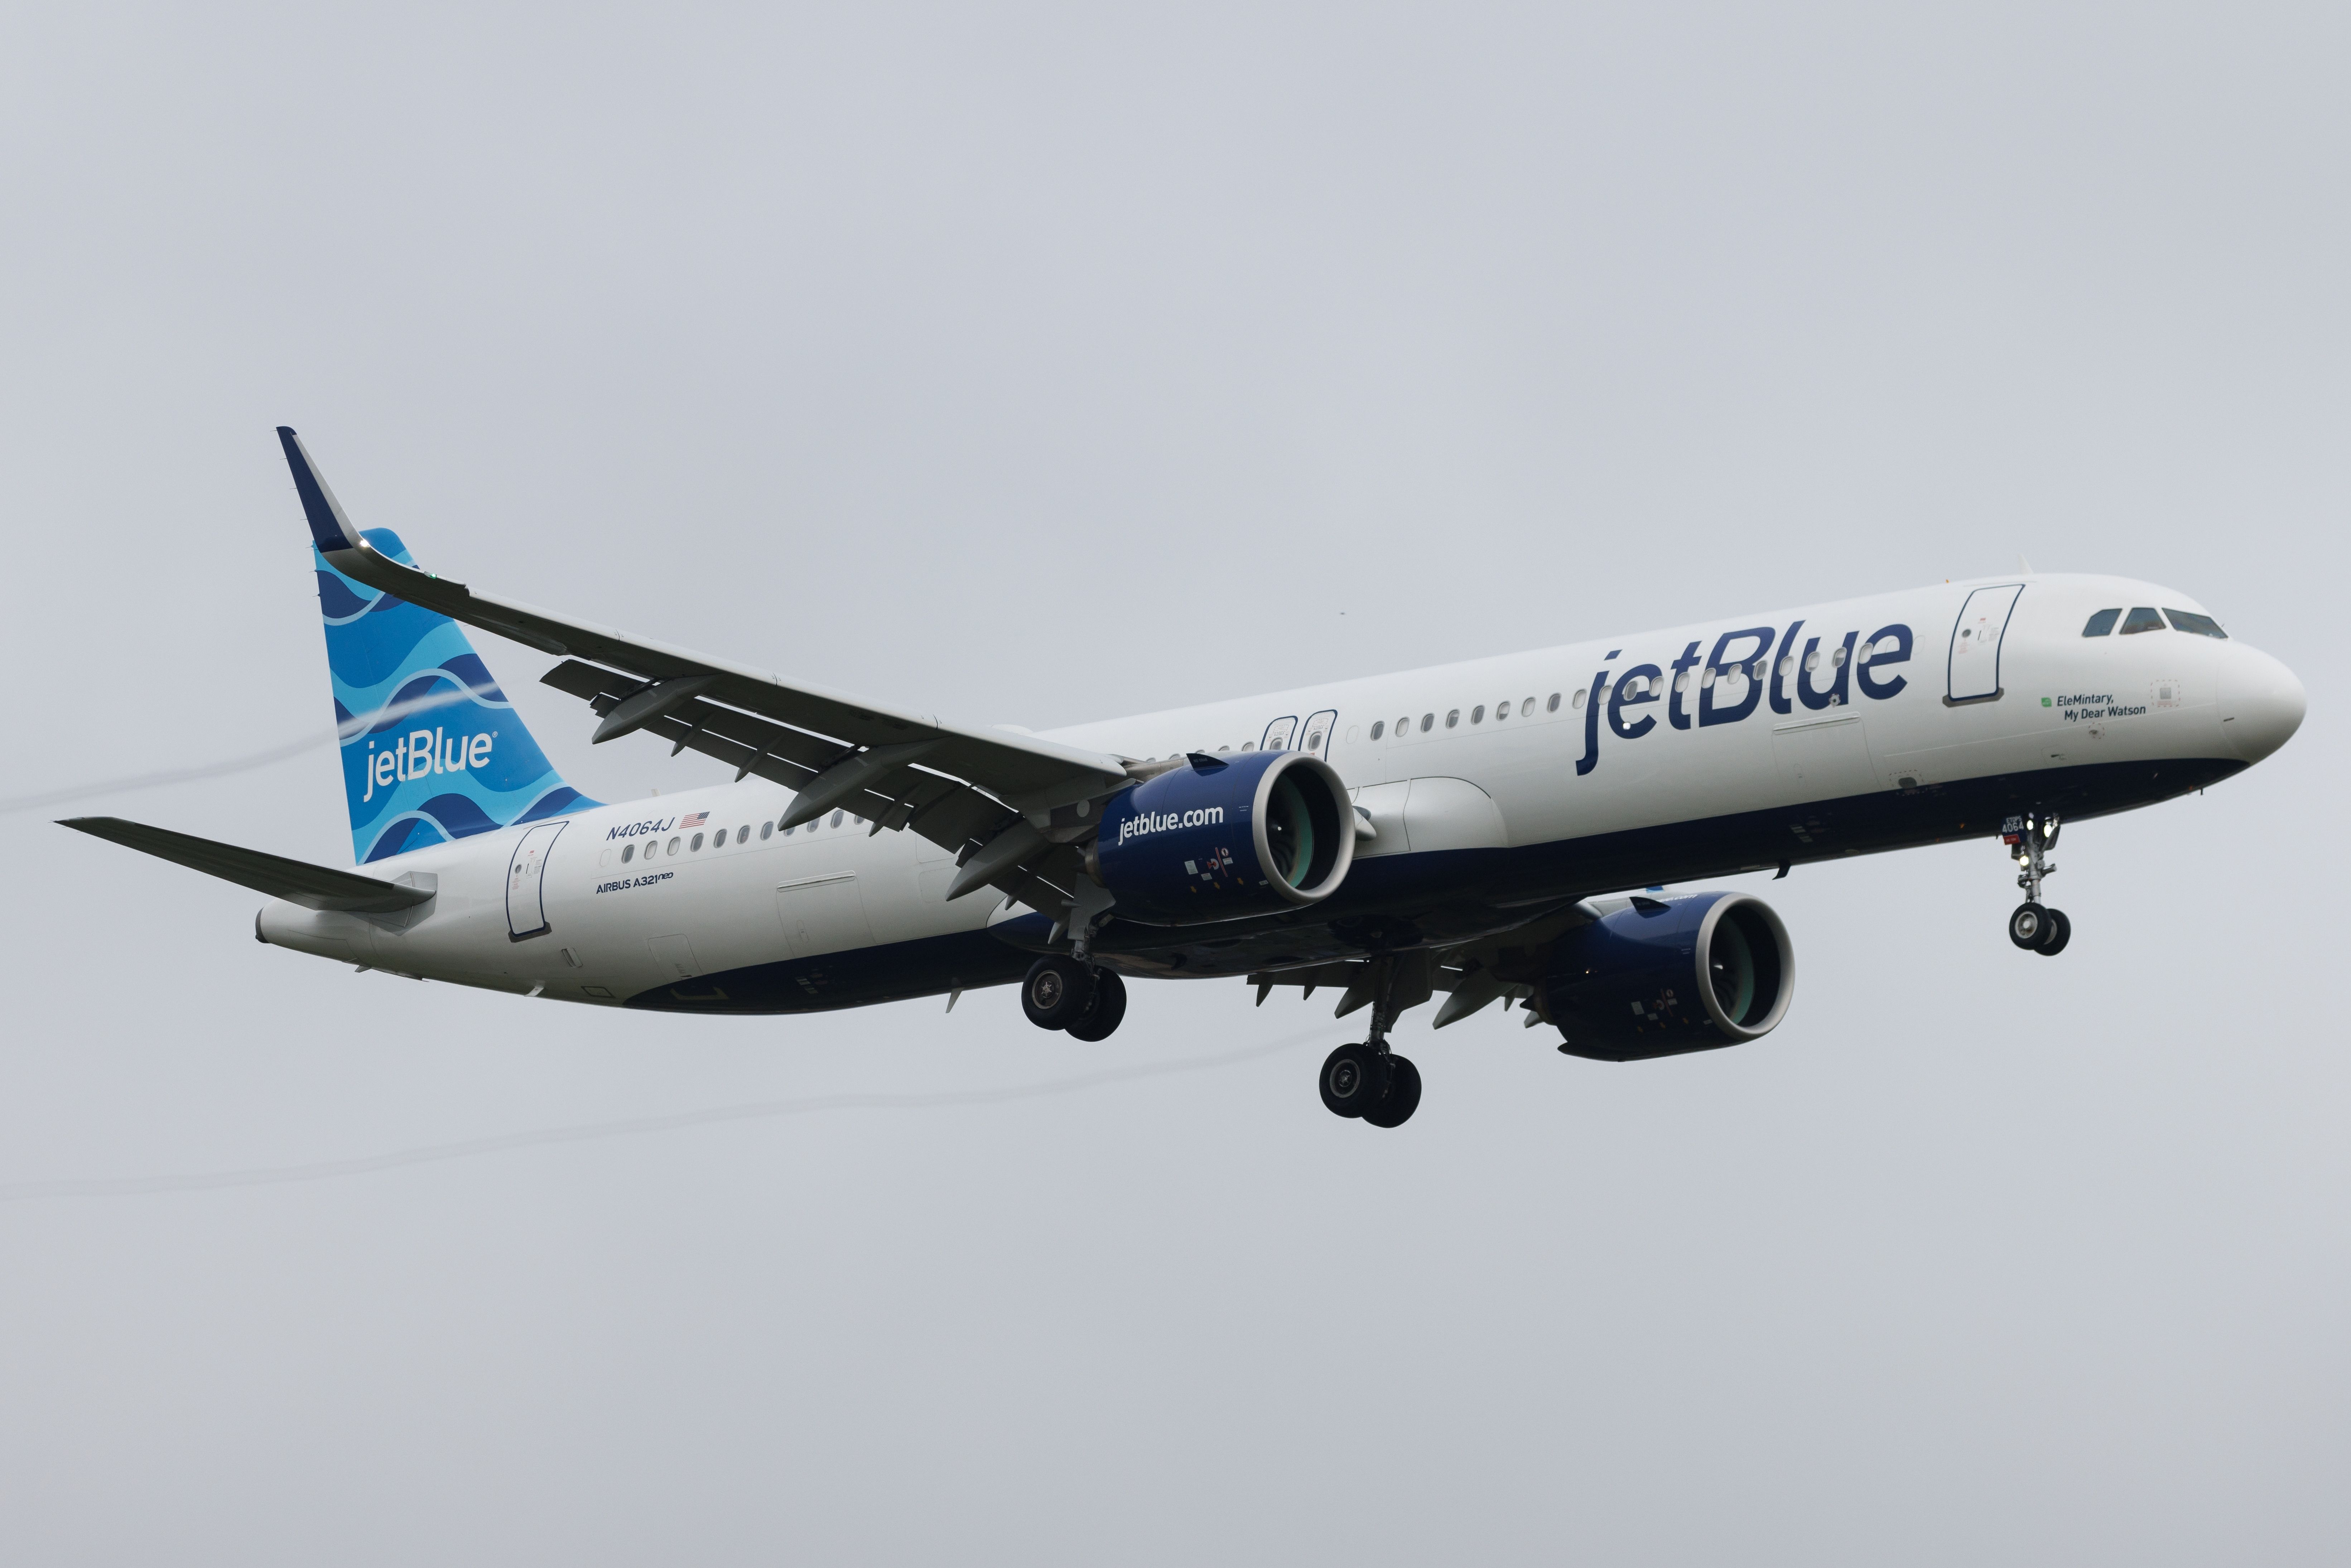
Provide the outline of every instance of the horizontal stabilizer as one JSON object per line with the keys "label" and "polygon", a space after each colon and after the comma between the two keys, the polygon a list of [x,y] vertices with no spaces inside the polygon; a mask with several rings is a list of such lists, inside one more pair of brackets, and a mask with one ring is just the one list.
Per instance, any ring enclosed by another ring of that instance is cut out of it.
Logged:
{"label": "horizontal stabilizer", "polygon": [[110,817],[64,819],[60,824],[313,910],[385,915],[424,903],[434,896],[433,890],[395,884],[354,873],[332,869]]}

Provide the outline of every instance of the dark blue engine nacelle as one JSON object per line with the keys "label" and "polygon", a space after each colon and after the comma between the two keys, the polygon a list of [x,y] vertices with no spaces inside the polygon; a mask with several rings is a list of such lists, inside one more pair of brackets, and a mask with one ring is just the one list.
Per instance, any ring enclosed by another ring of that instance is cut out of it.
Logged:
{"label": "dark blue engine nacelle", "polygon": [[1115,915],[1151,924],[1186,925],[1277,912],[1315,904],[1337,890],[1353,862],[1356,818],[1340,777],[1325,763],[1304,752],[1250,752],[1239,754],[1194,754],[1186,764],[1147,779],[1106,804],[1089,862],[1095,876],[1116,898]]}
{"label": "dark blue engine nacelle", "polygon": [[1569,1054],[1622,1061],[1719,1048],[1758,1039],[1782,1021],[1792,996],[1793,952],[1784,927],[1768,905],[1744,894],[1708,893],[1664,898],[1636,897],[1630,905],[1559,938],[1546,973],[1543,998],[1547,1019],[1561,1029]]}

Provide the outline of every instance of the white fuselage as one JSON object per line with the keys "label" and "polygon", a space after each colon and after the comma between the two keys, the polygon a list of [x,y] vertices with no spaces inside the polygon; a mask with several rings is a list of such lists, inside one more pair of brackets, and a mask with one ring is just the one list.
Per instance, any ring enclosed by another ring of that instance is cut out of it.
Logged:
{"label": "white fuselage", "polygon": [[[1052,737],[1134,758],[1270,747],[1314,749],[1335,768],[1374,828],[1358,861],[1467,849],[1509,851],[1881,793],[1928,792],[1970,780],[2122,764],[2252,763],[2283,742],[2301,717],[2301,688],[2281,664],[2240,642],[2169,631],[2085,637],[2086,618],[2106,607],[2200,610],[2187,596],[2126,579],[2035,576],[1993,579],[1625,636],[1075,727]],[[271,904],[256,925],[263,940],[391,971],[563,999],[610,1003],[754,967],[978,932],[1009,912],[986,889],[949,904],[950,854],[912,832],[881,832],[839,811],[788,834],[774,830],[790,795],[756,781],[685,791],[434,846],[362,868],[370,874],[434,888],[434,900],[400,917],[361,917]],[[1723,647],[1724,634],[1752,627],[1771,633]],[[1988,821],[1963,823],[1968,833],[2001,831]]]}

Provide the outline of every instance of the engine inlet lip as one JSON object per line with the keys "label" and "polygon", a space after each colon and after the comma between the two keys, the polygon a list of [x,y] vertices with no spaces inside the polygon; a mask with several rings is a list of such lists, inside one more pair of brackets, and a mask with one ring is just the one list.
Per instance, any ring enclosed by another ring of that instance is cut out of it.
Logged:
{"label": "engine inlet lip", "polygon": [[1320,902],[1339,889],[1351,866],[1356,844],[1355,818],[1346,788],[1333,767],[1309,753],[1294,751],[1263,770],[1254,793],[1251,812],[1252,841],[1259,865],[1270,874],[1275,863],[1266,829],[1270,799],[1277,780],[1286,772],[1301,768],[1313,773],[1321,783],[1341,825],[1339,847],[1330,872],[1316,884],[1303,888],[1293,886],[1278,875],[1268,874],[1264,882],[1279,896],[1295,905],[1309,905]]}
{"label": "engine inlet lip", "polygon": [[[1792,946],[1785,927],[1774,911],[1761,900],[1742,893],[1731,893],[1715,901],[1703,916],[1693,948],[1695,988],[1716,1029],[1734,1041],[1742,1042],[1761,1038],[1782,1022],[1792,1000],[1796,968]],[[1759,915],[1777,945],[1780,966],[1778,990],[1768,1015],[1754,1025],[1741,1025],[1729,1017],[1717,998],[1707,967],[1713,936],[1719,922],[1732,908],[1751,907]]]}

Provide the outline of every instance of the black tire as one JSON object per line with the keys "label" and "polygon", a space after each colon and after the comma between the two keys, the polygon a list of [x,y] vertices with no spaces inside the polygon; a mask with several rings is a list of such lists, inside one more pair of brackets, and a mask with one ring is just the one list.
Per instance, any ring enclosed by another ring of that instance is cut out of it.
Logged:
{"label": "black tire", "polygon": [[2045,912],[2049,928],[2047,935],[2037,949],[2043,956],[2053,957],[2064,950],[2070,939],[2071,929],[2069,918],[2061,910],[2050,909]]}
{"label": "black tire", "polygon": [[1348,1044],[1332,1051],[1322,1065],[1319,1083],[1322,1103],[1333,1114],[1350,1118],[1360,1117],[1385,1098],[1387,1072],[1383,1055],[1366,1044]]}
{"label": "black tire", "polygon": [[1415,1113],[1421,1098],[1421,1080],[1416,1065],[1409,1059],[1392,1054],[1389,1059],[1390,1086],[1385,1099],[1378,1105],[1364,1113],[1362,1119],[1369,1125],[1384,1128],[1399,1127]]}
{"label": "black tire", "polygon": [[1021,998],[1023,1009],[1030,1022],[1045,1030],[1062,1030],[1084,1015],[1093,998],[1093,976],[1085,967],[1066,956],[1055,955],[1038,958],[1022,984]]}
{"label": "black tire", "polygon": [[1066,1032],[1074,1039],[1093,1043],[1106,1039],[1118,1028],[1126,1009],[1126,991],[1120,975],[1106,969],[1097,969],[1093,975],[1093,993],[1092,1005],[1084,1014],[1066,1026]]}
{"label": "black tire", "polygon": [[2022,950],[2038,951],[2048,936],[2051,926],[2048,911],[2037,902],[2028,901],[2016,907],[2008,919],[2008,936],[2012,944]]}

